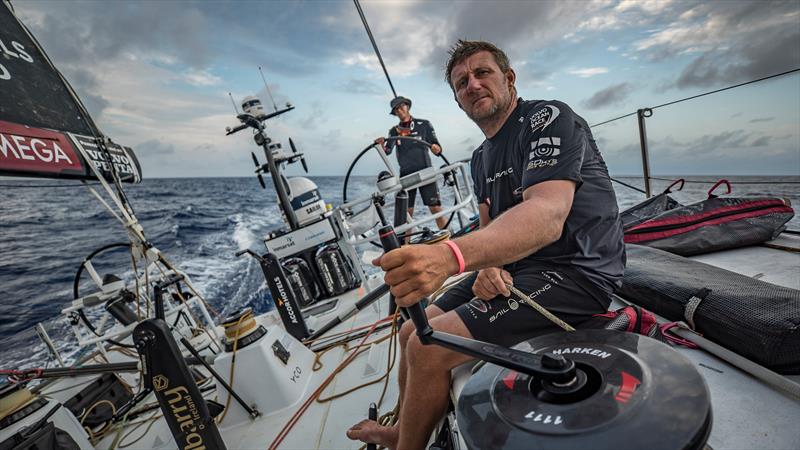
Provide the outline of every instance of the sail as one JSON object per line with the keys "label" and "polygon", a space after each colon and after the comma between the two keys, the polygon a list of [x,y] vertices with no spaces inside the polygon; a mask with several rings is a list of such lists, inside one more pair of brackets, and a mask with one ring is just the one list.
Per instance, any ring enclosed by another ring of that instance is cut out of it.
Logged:
{"label": "sail", "polygon": [[0,175],[11,176],[77,179],[89,180],[96,178],[90,164],[98,168],[105,178],[110,177],[111,164],[122,181],[141,182],[141,167],[132,149],[112,143],[97,128],[66,82],[16,16],[8,3],[0,0],[0,101]]}

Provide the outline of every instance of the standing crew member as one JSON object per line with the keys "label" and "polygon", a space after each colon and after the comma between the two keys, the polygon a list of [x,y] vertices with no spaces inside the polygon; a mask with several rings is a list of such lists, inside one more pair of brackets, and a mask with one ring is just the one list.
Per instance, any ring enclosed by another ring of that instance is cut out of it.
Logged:
{"label": "standing crew member", "polygon": [[[400,168],[400,177],[404,176],[432,166],[427,146],[408,140],[393,140],[392,137],[403,136],[413,137],[422,140],[431,144],[430,149],[435,155],[440,155],[442,150],[432,125],[427,119],[413,118],[410,114],[411,100],[405,97],[399,96],[390,101],[390,114],[395,115],[399,118],[399,125],[390,128],[388,144],[383,137],[376,138],[375,143],[381,145],[386,154],[391,154],[393,149],[397,147],[397,158]],[[436,182],[418,187],[423,204],[427,206],[432,214],[442,211],[439,192]],[[408,191],[408,214],[413,216],[417,188]],[[437,226],[441,229],[445,228],[447,221],[444,216],[436,218]]]}
{"label": "standing crew member", "polygon": [[[472,156],[472,172],[480,213],[480,230],[445,244],[412,245],[391,251],[374,261],[386,271],[384,278],[399,306],[413,305],[439,288],[450,277],[465,270],[478,271],[448,291],[426,310],[432,328],[439,331],[507,346],[560,329],[532,308],[511,298],[506,283],[513,285],[573,327],[608,309],[611,294],[621,283],[625,261],[623,235],[615,196],[606,167],[586,122],[567,105],[558,101],[527,101],[516,97],[516,76],[504,52],[489,42],[459,40],[451,51],[445,76],[459,106],[487,137]],[[348,437],[399,449],[422,449],[447,407],[451,369],[474,358],[436,345],[423,345],[414,332],[413,324],[405,322],[400,331],[401,356],[398,377],[400,386],[399,423],[388,427],[364,420],[347,431]]]}

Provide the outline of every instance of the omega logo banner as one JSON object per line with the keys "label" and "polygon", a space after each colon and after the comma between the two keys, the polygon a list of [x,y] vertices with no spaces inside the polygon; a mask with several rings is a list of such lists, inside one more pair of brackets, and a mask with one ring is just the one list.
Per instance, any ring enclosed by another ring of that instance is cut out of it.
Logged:
{"label": "omega logo banner", "polygon": [[[51,130],[21,125],[0,120],[0,175],[54,178],[87,179],[97,179],[88,164],[92,164],[104,174],[109,174],[112,164],[123,182],[141,182],[141,171],[139,163],[131,149],[111,143],[106,145],[107,152],[101,151],[93,137],[63,133]],[[83,157],[79,148],[88,156],[88,160]]]}

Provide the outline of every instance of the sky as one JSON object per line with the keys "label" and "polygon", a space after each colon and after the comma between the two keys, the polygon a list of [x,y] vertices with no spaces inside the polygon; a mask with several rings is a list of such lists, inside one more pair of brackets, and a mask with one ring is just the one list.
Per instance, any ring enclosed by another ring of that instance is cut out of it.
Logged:
{"label": "sky", "polygon": [[[277,106],[290,102],[297,109],[266,123],[271,139],[285,143],[289,136],[306,155],[311,175],[343,175],[354,156],[397,122],[388,112],[392,94],[352,1],[289,1],[187,2],[153,1],[79,2],[13,1],[16,11],[81,97],[100,128],[116,141],[134,148],[146,177],[252,176],[251,151],[258,151],[248,131],[225,137],[225,127],[239,124],[229,94],[238,102],[247,95],[258,95],[269,110],[273,106],[258,70],[260,65]],[[559,99],[593,124],[647,107],[800,67],[800,1],[754,1],[699,2],[662,0],[502,1],[362,1],[362,7],[398,94],[413,99],[412,115],[432,121],[449,161],[467,158],[485,137],[457,106],[442,73],[450,48],[458,39],[489,40],[506,51],[517,74],[517,94],[526,99]],[[800,175],[800,71],[786,76],[655,110],[646,123],[652,173],[668,175]],[[642,173],[636,117],[592,128],[613,177]],[[368,175],[381,169],[377,153],[361,160],[354,173]],[[297,164],[286,173],[300,174]]]}

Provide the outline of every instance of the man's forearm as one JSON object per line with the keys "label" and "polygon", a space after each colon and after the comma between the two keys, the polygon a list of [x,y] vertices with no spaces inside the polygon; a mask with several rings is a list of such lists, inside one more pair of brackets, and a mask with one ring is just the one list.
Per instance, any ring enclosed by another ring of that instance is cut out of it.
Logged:
{"label": "man's forearm", "polygon": [[477,270],[489,267],[498,267],[521,259],[552,243],[560,237],[564,218],[559,217],[559,212],[546,202],[531,199],[523,202],[496,218],[488,225],[455,241],[461,250],[465,260],[466,270]]}

